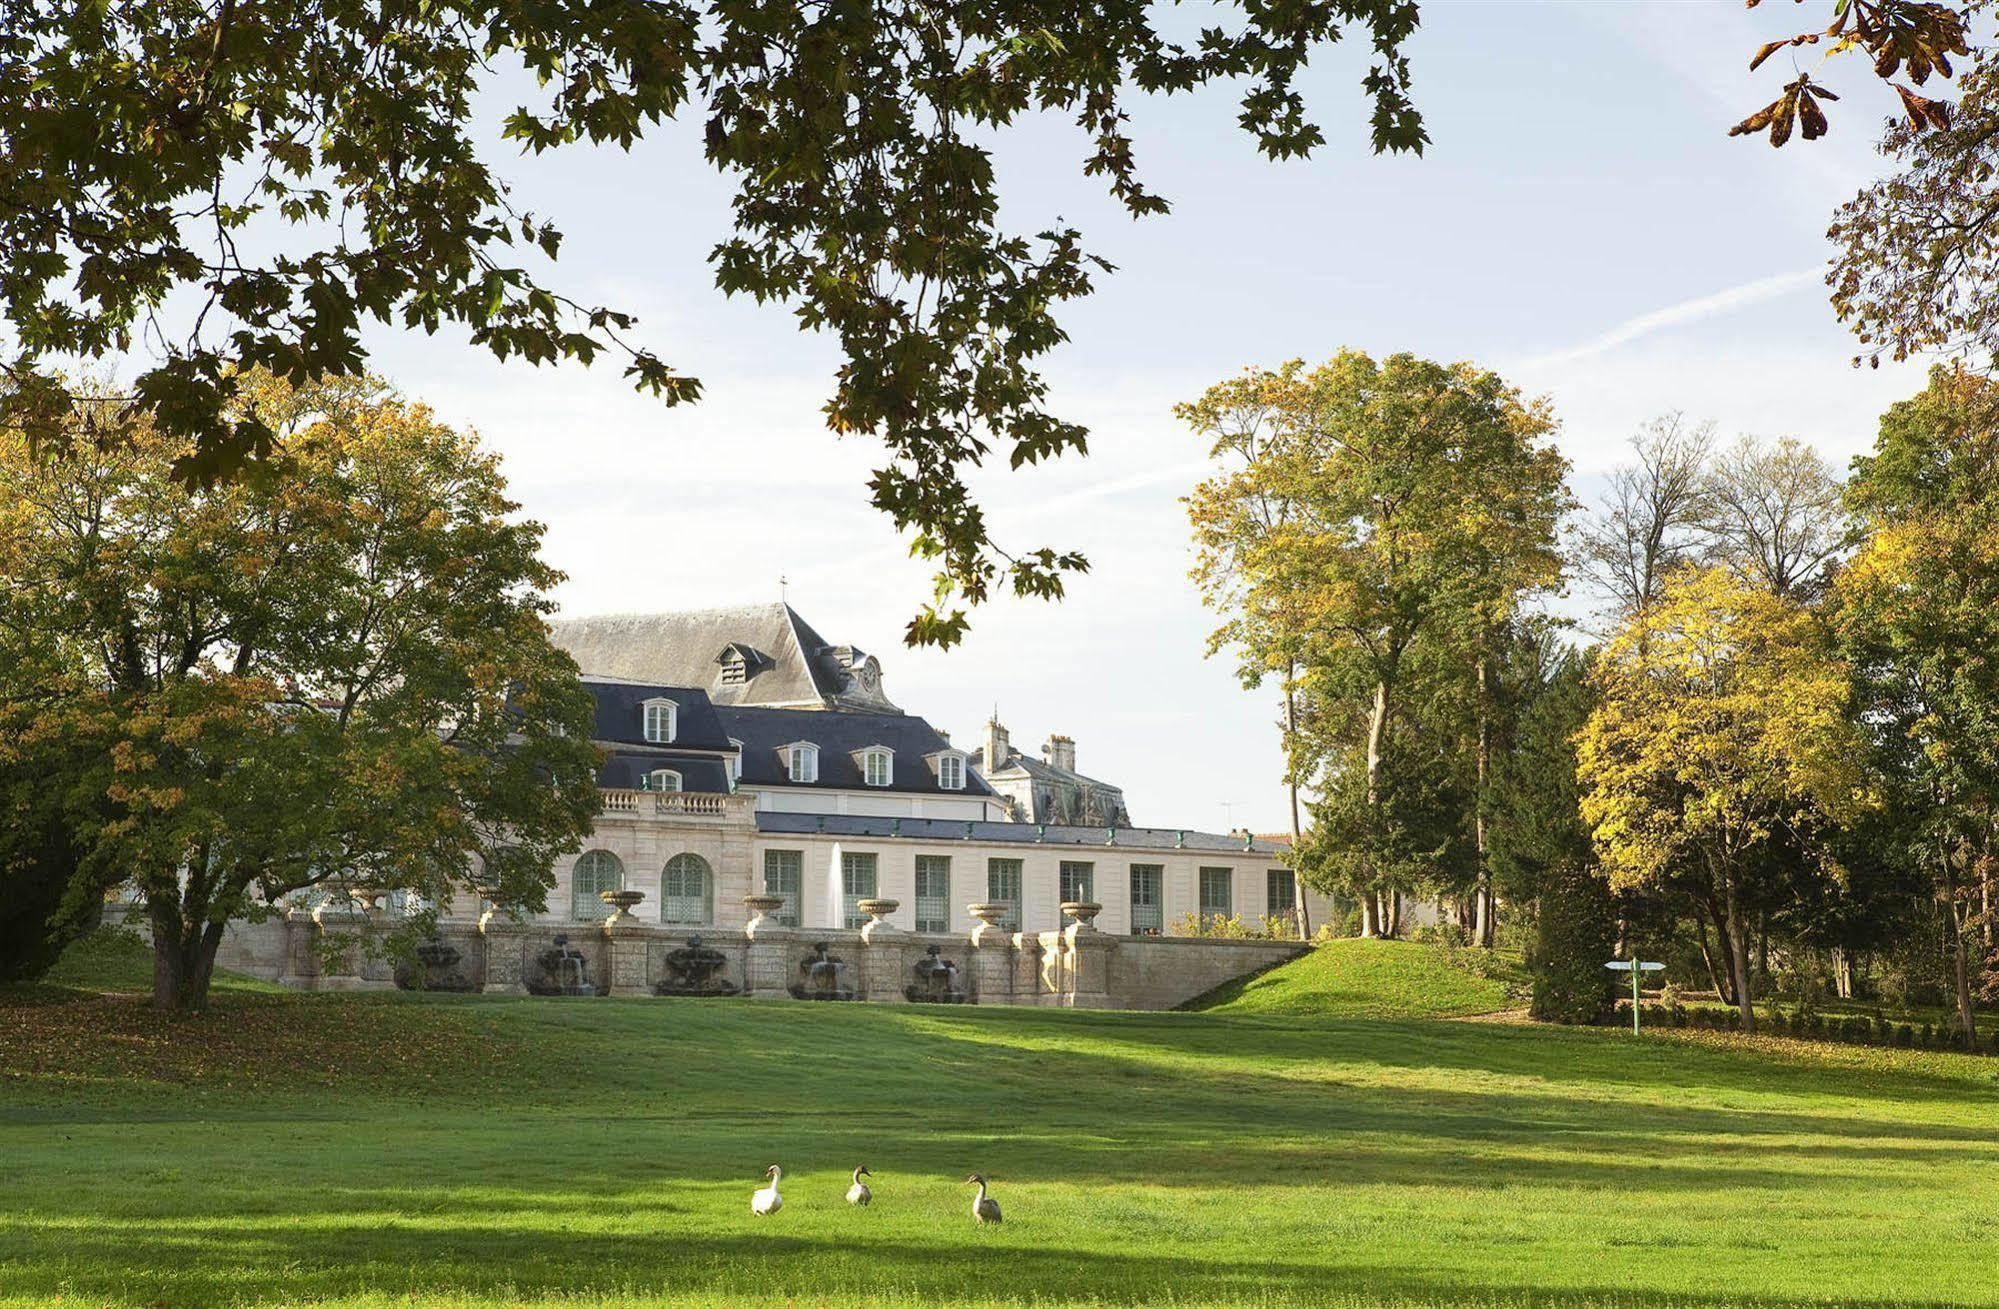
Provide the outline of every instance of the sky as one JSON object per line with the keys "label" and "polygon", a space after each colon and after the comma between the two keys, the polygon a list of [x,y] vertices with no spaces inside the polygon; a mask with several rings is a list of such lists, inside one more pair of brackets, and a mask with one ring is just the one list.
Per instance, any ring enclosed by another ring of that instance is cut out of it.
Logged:
{"label": "sky", "polygon": [[504,366],[451,334],[371,336],[372,364],[405,391],[503,451],[514,496],[547,528],[546,556],[569,577],[556,596],[566,616],[789,600],[826,638],[877,654],[890,697],[971,745],[993,711],[1028,749],[1059,731],[1076,739],[1080,770],[1121,786],[1140,825],[1280,832],[1287,824],[1272,693],[1241,688],[1228,656],[1204,657],[1214,622],[1192,587],[1183,495],[1209,471],[1204,442],[1174,421],[1172,407],[1246,367],[1325,358],[1343,347],[1477,361],[1553,404],[1578,491],[1587,500],[1643,421],[1673,409],[1716,422],[1721,433],[1803,438],[1841,464],[1868,445],[1881,409],[1922,385],[1916,368],[1858,369],[1821,284],[1831,212],[1877,171],[1872,145],[1890,96],[1851,69],[1827,139],[1778,150],[1724,133],[1794,75],[1787,54],[1749,75],[1752,49],[1815,11],[1726,0],[1428,0],[1411,56],[1432,143],[1421,157],[1375,157],[1367,146],[1361,48],[1335,51],[1303,82],[1329,143],[1310,160],[1271,163],[1255,154],[1227,90],[1135,103],[1131,131],[1145,178],[1174,204],[1170,216],[1132,221],[1082,172],[1083,138],[1060,120],[1025,123],[998,144],[1007,222],[1029,233],[1061,218],[1119,270],[1061,316],[1073,339],[1047,362],[1053,408],[1091,428],[1089,457],[974,479],[1001,542],[1083,550],[1093,565],[1059,603],[1002,599],[976,612],[970,638],[949,652],[903,648],[902,628],[928,595],[928,572],[866,501],[877,449],[823,428],[837,350],[797,330],[786,308],[727,299],[712,288],[705,254],[728,231],[728,184],[701,161],[697,123],[675,124],[630,152],[582,150],[502,163],[517,205],[554,220],[567,237],[552,285],[638,314],[638,340],[706,386],[700,404],[670,408],[630,392],[615,368]]}

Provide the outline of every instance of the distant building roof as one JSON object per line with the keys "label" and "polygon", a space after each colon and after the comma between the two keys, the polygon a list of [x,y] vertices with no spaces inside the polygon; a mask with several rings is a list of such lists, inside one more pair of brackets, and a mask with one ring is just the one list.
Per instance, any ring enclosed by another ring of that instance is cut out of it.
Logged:
{"label": "distant building roof", "polygon": [[550,624],[554,641],[574,658],[583,672],[656,685],[703,689],[715,704],[834,709],[890,714],[901,712],[883,693],[879,661],[854,647],[831,645],[785,603],[667,613],[610,615],[557,620]]}
{"label": "distant building roof", "polygon": [[879,838],[897,837],[939,842],[956,840],[989,843],[1090,847],[1114,851],[1120,848],[1159,850],[1181,849],[1199,852],[1272,856],[1279,852],[1261,841],[1246,845],[1242,837],[1177,829],[1050,825],[1017,822],[957,821],[946,819],[888,818],[758,811],[756,818],[759,831],[781,834],[818,834]]}
{"label": "distant building roof", "polygon": [[[964,769],[964,786],[957,791],[941,788],[932,756],[953,749],[948,740],[925,720],[911,715],[818,710],[720,706],[715,710],[725,735],[742,742],[740,787],[769,786],[881,790],[956,796],[992,797],[995,793],[970,767]],[[791,781],[783,748],[803,740],[819,747],[818,781],[802,784]],[[890,787],[866,787],[857,753],[876,744],[893,751]]]}

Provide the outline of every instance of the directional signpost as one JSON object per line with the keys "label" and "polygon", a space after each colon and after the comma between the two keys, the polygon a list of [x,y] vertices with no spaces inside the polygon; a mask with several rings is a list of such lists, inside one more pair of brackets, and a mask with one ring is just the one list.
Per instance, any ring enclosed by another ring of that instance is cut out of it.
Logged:
{"label": "directional signpost", "polygon": [[1640,1030],[1640,988],[1642,973],[1662,971],[1666,966],[1661,962],[1630,960],[1614,960],[1605,965],[1607,969],[1629,973],[1631,978],[1633,1031],[1636,1036]]}

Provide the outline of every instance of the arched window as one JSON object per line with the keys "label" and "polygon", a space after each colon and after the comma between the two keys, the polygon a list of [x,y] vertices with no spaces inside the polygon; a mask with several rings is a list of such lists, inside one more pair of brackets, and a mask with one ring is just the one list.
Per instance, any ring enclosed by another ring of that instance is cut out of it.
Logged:
{"label": "arched window", "polygon": [[608,918],[612,908],[601,899],[602,892],[624,890],[624,870],[621,860],[609,850],[596,849],[587,852],[578,858],[572,870],[572,918],[579,921],[593,921]]}
{"label": "arched window", "polygon": [[658,769],[641,776],[641,790],[653,792],[679,792],[683,789],[682,776],[678,771],[667,769]]}
{"label": "arched window", "polygon": [[669,858],[662,873],[661,894],[661,922],[670,925],[706,925],[711,921],[710,900],[712,880],[708,863],[698,854],[682,853]]}

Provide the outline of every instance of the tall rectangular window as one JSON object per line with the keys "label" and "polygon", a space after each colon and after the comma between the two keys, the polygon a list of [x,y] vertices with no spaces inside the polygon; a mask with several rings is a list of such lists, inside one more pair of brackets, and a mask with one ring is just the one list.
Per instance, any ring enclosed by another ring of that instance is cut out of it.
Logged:
{"label": "tall rectangular window", "polygon": [[1163,866],[1156,864],[1133,864],[1130,869],[1130,914],[1131,932],[1135,935],[1160,935],[1163,930]]}
{"label": "tall rectangular window", "polygon": [[776,924],[787,927],[799,927],[801,920],[802,850],[766,850],[764,865],[764,894],[785,897],[785,903],[773,916]]}
{"label": "tall rectangular window", "polygon": [[1061,861],[1058,881],[1059,903],[1078,902],[1087,903],[1093,901],[1093,863],[1080,861]]}
{"label": "tall rectangular window", "polygon": [[1218,916],[1225,918],[1233,916],[1233,874],[1231,868],[1204,867],[1199,870],[1198,880],[1199,902],[1199,915],[1204,923]]}
{"label": "tall rectangular window", "polygon": [[965,785],[965,761],[962,756],[946,754],[938,759],[938,775],[940,789],[951,790],[963,790]]}
{"label": "tall rectangular window", "polygon": [[669,701],[648,701],[644,707],[644,738],[648,743],[671,743],[675,738],[675,705]]}
{"label": "tall rectangular window", "polygon": [[847,928],[859,928],[869,921],[868,916],[859,910],[859,901],[877,898],[877,856],[872,853],[842,853],[842,884],[844,921]]}
{"label": "tall rectangular window", "polygon": [[988,878],[987,897],[989,901],[1006,905],[1007,911],[1000,924],[1005,930],[1016,931],[1020,929],[1020,910],[1023,863],[1020,859],[993,858],[988,861]]}
{"label": "tall rectangular window", "polygon": [[915,931],[944,933],[950,931],[950,858],[946,856],[918,855],[915,861]]}
{"label": "tall rectangular window", "polygon": [[1295,874],[1289,869],[1271,868],[1266,873],[1266,917],[1273,925],[1282,920],[1290,922],[1293,935],[1297,930],[1297,888]]}
{"label": "tall rectangular window", "polygon": [[892,756],[887,750],[871,749],[863,753],[864,779],[866,785],[874,787],[888,787],[892,782]]}

